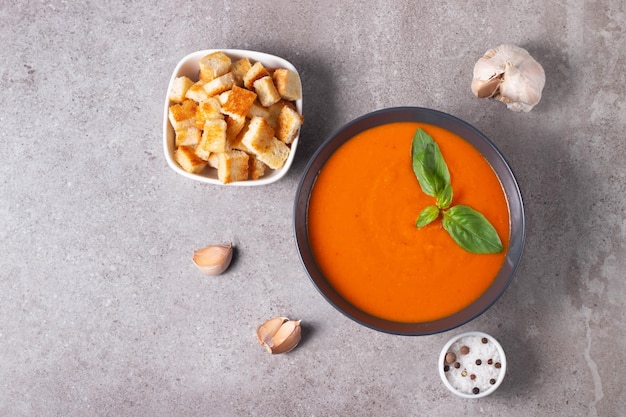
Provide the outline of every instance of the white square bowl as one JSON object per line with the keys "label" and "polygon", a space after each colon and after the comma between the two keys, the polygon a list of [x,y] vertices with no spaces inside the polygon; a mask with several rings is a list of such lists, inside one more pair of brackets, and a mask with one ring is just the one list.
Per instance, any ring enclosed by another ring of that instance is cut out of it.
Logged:
{"label": "white square bowl", "polygon": [[[184,57],[175,68],[168,84],[164,106],[163,117],[163,140],[165,157],[170,167],[179,174],[187,178],[211,184],[233,186],[254,186],[270,184],[277,181],[287,173],[294,159],[300,136],[300,131],[289,147],[291,148],[288,158],[279,170],[271,170],[259,179],[253,180],[238,181],[225,184],[218,179],[216,169],[208,168],[199,174],[195,174],[184,171],[174,159],[175,145],[175,134],[168,117],[168,113],[171,103],[167,94],[170,90],[175,79],[181,76],[185,76],[197,81],[199,69],[199,60],[210,53],[221,51],[235,61],[241,58],[249,58],[253,63],[259,61],[267,68],[286,68],[299,75],[295,67],[288,60],[266,53],[246,50],[232,49],[210,49],[193,52]],[[302,115],[302,97],[295,102],[298,113]]]}

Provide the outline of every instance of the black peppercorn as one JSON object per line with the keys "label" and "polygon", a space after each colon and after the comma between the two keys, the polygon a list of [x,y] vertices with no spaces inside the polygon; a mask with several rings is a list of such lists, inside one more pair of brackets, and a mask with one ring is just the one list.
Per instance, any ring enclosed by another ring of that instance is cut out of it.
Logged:
{"label": "black peppercorn", "polygon": [[477,364],[475,365],[481,365],[482,363],[481,359],[477,359],[475,363]]}
{"label": "black peppercorn", "polygon": [[448,367],[450,366],[446,365],[444,367],[444,372],[448,372],[450,368]]}
{"label": "black peppercorn", "polygon": [[460,367],[460,363],[459,362],[455,362],[457,363],[454,363],[454,367],[457,369],[461,368]]}
{"label": "black peppercorn", "polygon": [[493,359],[489,358],[491,359],[488,359],[487,363],[490,365],[494,364],[493,363]]}
{"label": "black peppercorn", "polygon": [[494,366],[496,367],[494,368],[499,368],[497,369],[501,368],[501,364],[500,362],[496,362]]}
{"label": "black peppercorn", "polygon": [[491,378],[489,382],[492,386],[493,385],[496,383],[496,380],[492,378],[492,380]]}
{"label": "black peppercorn", "polygon": [[472,391],[474,394],[478,394],[480,391],[478,387],[474,387]]}
{"label": "black peppercorn", "polygon": [[483,344],[487,344],[488,343],[488,339],[484,337],[481,339],[481,341]]}

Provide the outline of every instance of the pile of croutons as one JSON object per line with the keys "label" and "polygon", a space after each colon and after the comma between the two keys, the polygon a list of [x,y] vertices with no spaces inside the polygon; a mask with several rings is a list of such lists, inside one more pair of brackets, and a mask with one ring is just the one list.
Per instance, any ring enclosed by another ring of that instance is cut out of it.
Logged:
{"label": "pile of croutons", "polygon": [[267,169],[279,170],[288,158],[292,143],[297,136],[303,121],[302,115],[298,113],[295,101],[301,98],[301,83],[297,73],[285,68],[266,68],[262,63],[243,58],[234,61],[220,50],[209,54],[200,59],[198,82],[182,75],[174,80],[168,93],[170,102],[169,119],[175,133],[175,160],[185,171],[197,174],[207,169],[217,169],[217,177],[223,183],[259,178],[265,175]]}

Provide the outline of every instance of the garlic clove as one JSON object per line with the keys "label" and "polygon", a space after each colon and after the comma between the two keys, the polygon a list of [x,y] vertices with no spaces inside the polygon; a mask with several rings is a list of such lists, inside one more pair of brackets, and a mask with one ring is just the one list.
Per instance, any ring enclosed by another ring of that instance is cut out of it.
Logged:
{"label": "garlic clove", "polygon": [[217,275],[223,273],[229,266],[232,260],[233,252],[232,243],[227,245],[213,245],[194,251],[193,261],[200,271],[206,275]]}
{"label": "garlic clove", "polygon": [[272,338],[278,331],[283,324],[290,319],[283,317],[277,317],[269,320],[259,326],[257,330],[257,334],[259,342],[263,345],[272,346],[273,342]]}
{"label": "garlic clove", "polygon": [[510,110],[528,112],[540,101],[543,88],[545,84],[545,73],[542,66],[524,49],[514,45],[504,44],[496,48],[488,50],[475,64],[471,88],[473,93],[480,98],[492,97],[506,104]]}
{"label": "garlic clove", "polygon": [[497,91],[500,85],[502,78],[498,76],[493,77],[485,82],[482,80],[474,80],[472,86],[473,90],[478,98],[485,98],[492,97]]}
{"label": "garlic clove", "polygon": [[272,353],[275,354],[285,353],[295,348],[301,339],[301,321],[289,320],[283,324],[273,338],[273,342]]}
{"label": "garlic clove", "polygon": [[257,336],[260,344],[271,354],[279,354],[288,352],[297,346],[301,339],[301,321],[291,320],[285,317],[276,317],[267,321],[257,328]]}

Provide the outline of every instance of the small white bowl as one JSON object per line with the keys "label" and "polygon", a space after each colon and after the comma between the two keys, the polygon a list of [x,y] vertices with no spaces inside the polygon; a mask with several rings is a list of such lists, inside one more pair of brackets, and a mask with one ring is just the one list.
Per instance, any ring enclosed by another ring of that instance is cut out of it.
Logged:
{"label": "small white bowl", "polygon": [[[441,379],[446,387],[457,396],[464,398],[480,398],[490,395],[499,387],[505,377],[507,365],[505,353],[498,341],[491,336],[482,332],[474,331],[460,334],[448,341],[441,351],[437,365]],[[446,363],[446,355],[450,352],[455,353],[456,359],[450,363]],[[464,354],[459,351],[462,346],[469,346],[469,353]],[[479,389],[477,393],[473,393],[472,389]],[[482,360],[480,364],[476,364],[478,359]],[[471,375],[475,375],[476,379],[472,380]],[[488,342],[483,344],[483,339]],[[491,359],[492,363],[487,363]],[[458,369],[455,364],[459,364]]]}
{"label": "small white bowl", "polygon": [[[165,158],[172,169],[184,177],[210,184],[236,186],[251,186],[266,185],[277,181],[287,173],[294,159],[299,140],[299,133],[290,145],[291,149],[288,157],[283,166],[278,170],[267,169],[269,172],[261,178],[254,180],[238,181],[225,184],[218,180],[216,169],[206,169],[200,174],[195,174],[184,171],[174,159],[175,145],[175,134],[168,117],[169,106],[172,104],[167,97],[167,93],[171,88],[172,84],[177,77],[186,76],[193,80],[197,80],[199,68],[199,60],[210,53],[221,51],[230,57],[233,61],[247,56],[253,63],[259,61],[267,68],[286,68],[299,75],[295,67],[287,60],[270,54],[254,51],[234,49],[210,49],[193,52],[183,58],[176,66],[170,79],[166,94],[163,116],[163,134]],[[302,99],[298,99],[294,102],[298,111],[302,115]]]}

